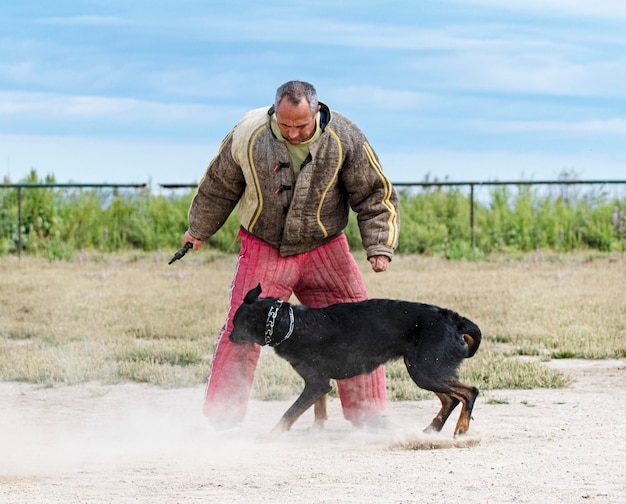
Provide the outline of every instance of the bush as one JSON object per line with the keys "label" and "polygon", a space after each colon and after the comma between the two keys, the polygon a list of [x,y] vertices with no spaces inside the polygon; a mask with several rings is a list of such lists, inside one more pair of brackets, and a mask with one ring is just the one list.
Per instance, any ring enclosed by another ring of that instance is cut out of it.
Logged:
{"label": "bush", "polygon": [[[423,186],[418,190],[399,190],[401,225],[398,254],[438,254],[450,259],[471,258],[498,252],[525,252],[541,249],[549,249],[561,252],[589,249],[603,251],[624,250],[626,240],[624,202],[601,193],[581,194],[572,192],[569,185],[563,184],[560,193],[541,195],[537,188],[529,185],[512,186],[494,186],[487,201],[474,201],[474,231],[470,226],[471,198],[453,185],[448,189]],[[26,253],[57,259],[67,259],[80,249],[93,249],[106,252],[133,249],[152,251],[162,248],[177,249],[187,226],[187,212],[195,191],[173,192],[169,195],[153,195],[149,189],[114,190],[102,188],[38,187],[21,189],[21,248]],[[0,255],[15,253],[20,245],[18,223],[18,188],[5,188],[0,193]],[[233,251],[239,225],[234,211],[224,225],[208,242],[211,247],[224,252]],[[351,214],[345,233],[353,250],[362,250],[361,238],[355,216]],[[49,176],[42,182],[33,170],[23,182],[35,184],[54,184],[54,177]]]}

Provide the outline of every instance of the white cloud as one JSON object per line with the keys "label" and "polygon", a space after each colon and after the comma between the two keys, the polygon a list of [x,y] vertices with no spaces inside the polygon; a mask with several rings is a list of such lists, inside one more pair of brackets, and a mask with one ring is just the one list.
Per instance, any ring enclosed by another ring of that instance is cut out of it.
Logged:
{"label": "white cloud", "polygon": [[416,72],[430,77],[428,82],[432,85],[437,83],[433,76],[437,76],[438,86],[449,89],[478,90],[504,92],[608,97],[626,96],[626,88],[622,84],[626,79],[626,59],[621,58],[612,59],[608,57],[585,60],[577,54],[562,54],[538,50],[534,52],[482,52],[460,53],[434,58],[416,58],[410,63]]}
{"label": "white cloud", "polygon": [[500,10],[506,10],[528,12],[552,16],[557,15],[560,17],[585,17],[589,16],[611,20],[618,18],[626,18],[626,4],[621,0],[552,0],[548,1],[542,0],[453,0],[453,3],[474,5],[494,8]]}
{"label": "white cloud", "polygon": [[129,20],[120,17],[110,16],[83,15],[81,16],[53,17],[36,19],[35,22],[39,24],[60,25],[121,25],[130,24]]}
{"label": "white cloud", "polygon": [[613,135],[626,136],[626,119],[622,118],[612,118],[604,120],[574,121],[479,121],[474,124],[482,130],[497,133],[543,132],[549,132],[563,134],[570,134],[583,135],[587,134],[602,135]]}
{"label": "white cloud", "polygon": [[0,150],[1,156],[0,179],[7,175],[12,183],[22,179],[34,168],[42,178],[49,174],[54,175],[57,182],[98,183],[183,183],[196,183],[200,178],[220,144],[216,141],[192,141],[160,139],[143,140],[120,138],[69,136],[7,135],[0,135]]}
{"label": "white cloud", "polygon": [[332,89],[327,98],[331,103],[341,103],[343,108],[353,104],[367,104],[376,108],[392,110],[405,110],[425,104],[432,100],[432,96],[427,94],[413,91],[372,86],[346,86]]}
{"label": "white cloud", "polygon": [[540,180],[557,180],[563,172],[574,173],[582,180],[606,179],[611,180],[626,180],[623,159],[617,154],[591,152],[581,153],[551,153],[536,151],[515,152],[502,150],[474,151],[468,150],[419,149],[403,149],[390,152],[379,149],[378,153],[383,167],[389,178],[396,182],[418,182],[426,179],[442,181],[468,182]]}
{"label": "white cloud", "polygon": [[226,113],[233,114],[226,108],[196,103],[161,103],[128,98],[114,98],[95,96],[62,95],[50,93],[0,92],[0,114],[15,116],[22,118],[57,119],[96,121],[105,119],[115,123],[123,123],[147,121],[155,121],[163,123],[188,121],[195,123],[210,123]]}

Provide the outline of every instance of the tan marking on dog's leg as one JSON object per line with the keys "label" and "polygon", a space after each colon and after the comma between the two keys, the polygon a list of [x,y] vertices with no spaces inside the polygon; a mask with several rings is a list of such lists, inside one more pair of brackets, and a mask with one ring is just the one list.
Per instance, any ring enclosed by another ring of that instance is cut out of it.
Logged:
{"label": "tan marking on dog's leg", "polygon": [[468,430],[470,421],[467,408],[466,401],[463,397],[454,395],[461,401],[462,407],[461,412],[455,428],[454,435],[456,437],[465,434]]}
{"label": "tan marking on dog's leg", "polygon": [[314,422],[312,428],[314,430],[322,430],[325,422],[328,418],[328,394],[325,394],[317,400],[314,405]]}
{"label": "tan marking on dog's leg", "polygon": [[467,433],[469,429],[473,407],[473,406],[478,395],[477,389],[462,384],[458,384],[467,392],[467,396],[458,394],[453,394],[453,396],[459,399],[462,404],[462,408],[455,430],[454,435],[455,437],[463,435]]}
{"label": "tan marking on dog's leg", "polygon": [[443,426],[454,408],[459,404],[455,401],[456,397],[454,399],[448,395],[440,393],[434,393],[440,400],[442,405],[441,408],[431,423],[424,431],[425,433],[432,432],[439,432],[442,430]]}

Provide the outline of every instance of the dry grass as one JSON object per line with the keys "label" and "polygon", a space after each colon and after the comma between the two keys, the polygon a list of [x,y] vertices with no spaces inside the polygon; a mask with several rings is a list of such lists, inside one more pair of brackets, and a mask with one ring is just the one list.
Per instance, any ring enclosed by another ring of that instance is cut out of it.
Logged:
{"label": "dry grass", "polygon": [[[168,387],[194,386],[205,381],[208,373],[214,342],[223,322],[236,258],[207,251],[191,254],[172,266],[167,266],[168,254],[85,255],[71,264],[30,258],[0,258],[0,380],[30,382],[48,386],[96,381],[111,383],[132,380]],[[544,365],[541,361],[561,357],[606,358],[626,357],[626,296],[622,293],[626,282],[626,262],[618,256],[590,255],[536,255],[516,258],[502,257],[480,262],[451,262],[433,257],[397,257],[386,274],[373,274],[363,257],[359,257],[371,297],[400,298],[438,304],[458,311],[478,323],[484,334],[483,344],[477,355],[462,365],[462,378],[482,389],[552,387],[562,387],[568,378]],[[286,363],[264,350],[254,386],[258,396],[269,399],[286,397],[298,391],[302,382]],[[389,398],[408,399],[424,397],[409,379],[400,362],[387,365]]]}

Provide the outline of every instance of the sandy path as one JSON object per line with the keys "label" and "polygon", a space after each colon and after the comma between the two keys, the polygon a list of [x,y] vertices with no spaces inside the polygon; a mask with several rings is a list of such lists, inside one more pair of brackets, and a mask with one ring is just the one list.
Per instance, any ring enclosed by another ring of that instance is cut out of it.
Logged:
{"label": "sandy path", "polygon": [[[413,450],[391,450],[392,443],[409,439],[425,439],[420,433],[439,409],[436,401],[389,403],[388,416],[402,428],[397,432],[382,434],[357,431],[342,419],[337,399],[330,402],[331,418],[324,433],[313,435],[305,431],[313,417],[308,412],[290,432],[274,443],[259,443],[256,436],[270,429],[287,407],[289,402],[252,402],[246,423],[240,431],[216,434],[209,430],[199,412],[203,389],[164,390],[135,384],[109,386],[91,385],[40,390],[24,384],[0,383],[0,503],[291,503],[496,503],[579,502],[626,503],[626,421],[623,410],[626,399],[626,360],[616,361],[553,361],[550,365],[563,369],[576,380],[570,388],[560,390],[492,391],[479,398],[475,410],[470,440],[480,442],[472,447]],[[431,442],[449,444],[456,414],[442,434]]]}

